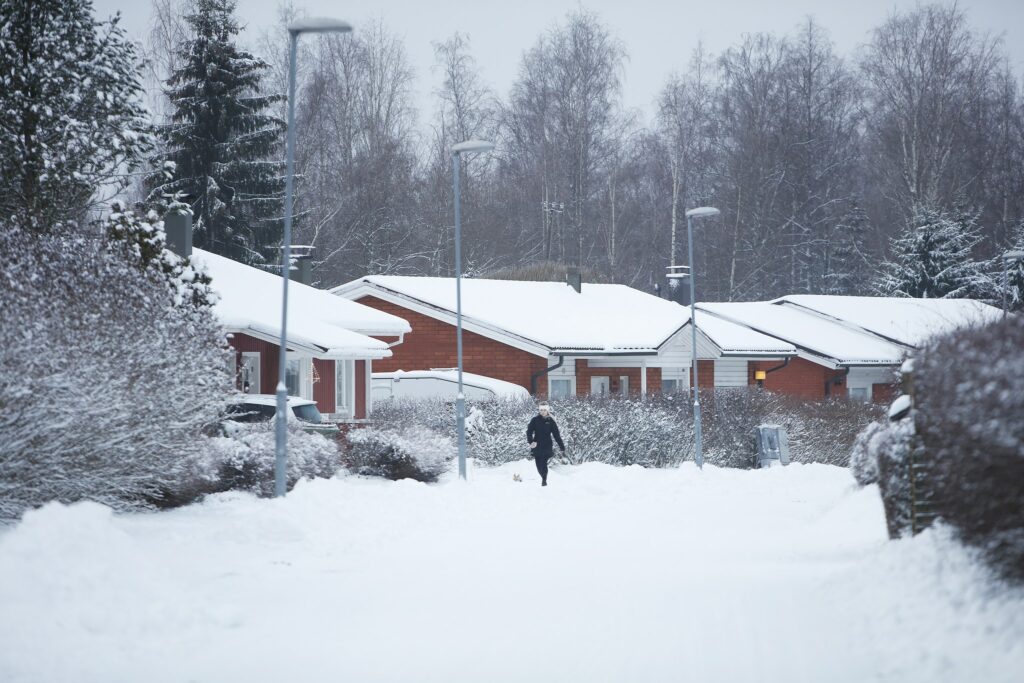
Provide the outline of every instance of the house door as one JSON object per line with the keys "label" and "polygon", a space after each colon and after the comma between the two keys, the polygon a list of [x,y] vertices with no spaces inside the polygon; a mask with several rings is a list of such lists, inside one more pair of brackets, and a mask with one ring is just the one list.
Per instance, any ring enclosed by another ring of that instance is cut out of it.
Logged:
{"label": "house door", "polygon": [[619,394],[623,396],[629,396],[629,378],[626,374],[619,377]]}
{"label": "house door", "polygon": [[245,393],[257,394],[261,393],[260,362],[260,352],[242,352],[241,356],[240,379],[240,388]]}
{"label": "house door", "polygon": [[591,395],[607,395],[610,391],[610,376],[591,376]]}

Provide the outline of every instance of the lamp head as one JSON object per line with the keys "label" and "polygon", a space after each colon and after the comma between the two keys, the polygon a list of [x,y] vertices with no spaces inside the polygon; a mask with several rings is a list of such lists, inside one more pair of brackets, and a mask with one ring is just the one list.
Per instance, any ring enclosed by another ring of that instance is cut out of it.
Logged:
{"label": "lamp head", "polygon": [[703,207],[699,207],[688,210],[685,212],[686,218],[698,218],[715,216],[720,214],[720,211],[714,207],[707,206]]}
{"label": "lamp head", "polygon": [[288,30],[290,34],[295,35],[302,33],[327,33],[331,32],[340,33],[347,33],[353,30],[351,25],[347,22],[331,18],[319,17],[310,17],[297,20],[288,25]]}
{"label": "lamp head", "polygon": [[472,139],[452,145],[451,150],[453,154],[459,154],[465,152],[485,152],[494,149],[495,144],[488,141]]}

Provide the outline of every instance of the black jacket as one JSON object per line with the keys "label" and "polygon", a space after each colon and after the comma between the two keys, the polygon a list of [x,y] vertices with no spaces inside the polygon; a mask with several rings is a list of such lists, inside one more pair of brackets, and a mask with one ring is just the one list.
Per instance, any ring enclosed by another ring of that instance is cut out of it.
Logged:
{"label": "black jacket", "polygon": [[527,428],[527,443],[537,442],[537,446],[533,451],[535,455],[551,455],[553,450],[552,437],[562,451],[566,450],[561,438],[557,424],[551,416],[544,417],[537,415],[532,418]]}

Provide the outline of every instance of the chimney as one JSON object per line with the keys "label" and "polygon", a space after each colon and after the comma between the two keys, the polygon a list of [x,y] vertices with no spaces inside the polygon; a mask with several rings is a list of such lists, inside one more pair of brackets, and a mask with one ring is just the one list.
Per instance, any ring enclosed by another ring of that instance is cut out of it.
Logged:
{"label": "chimney", "polygon": [[192,251],[193,240],[192,221],[192,214],[187,211],[177,211],[172,209],[164,216],[164,228],[166,235],[167,248],[183,258],[190,258]]}
{"label": "chimney", "polygon": [[577,293],[581,293],[582,285],[582,278],[579,269],[574,267],[572,267],[567,269],[566,281],[568,285],[572,287]]}
{"label": "chimney", "polygon": [[291,280],[305,285],[312,285],[312,263],[313,247],[308,245],[292,245],[291,250],[292,263],[289,276]]}

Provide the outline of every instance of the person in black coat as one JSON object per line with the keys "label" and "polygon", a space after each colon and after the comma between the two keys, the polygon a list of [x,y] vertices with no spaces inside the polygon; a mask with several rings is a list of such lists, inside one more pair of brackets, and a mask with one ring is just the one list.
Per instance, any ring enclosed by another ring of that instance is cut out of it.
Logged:
{"label": "person in black coat", "polygon": [[566,451],[556,422],[550,415],[550,408],[546,402],[539,405],[539,414],[531,419],[527,428],[527,440],[532,450],[538,472],[542,479],[542,486],[547,486],[546,480],[548,472],[548,461],[553,453],[553,445],[552,440],[557,443],[562,453]]}

